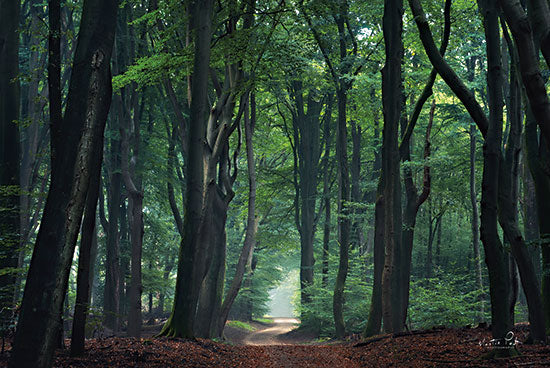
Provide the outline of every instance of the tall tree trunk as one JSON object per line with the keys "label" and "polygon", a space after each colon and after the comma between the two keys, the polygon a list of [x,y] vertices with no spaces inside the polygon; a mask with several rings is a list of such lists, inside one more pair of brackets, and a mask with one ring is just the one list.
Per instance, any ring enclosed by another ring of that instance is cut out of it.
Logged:
{"label": "tall tree trunk", "polygon": [[[403,293],[402,298],[402,309],[401,314],[403,319],[401,324],[406,325],[406,320],[409,301],[409,294],[412,258],[412,253],[417,213],[420,207],[428,198],[431,188],[431,178],[430,167],[425,161],[423,175],[423,188],[420,194],[417,193],[416,185],[413,180],[413,175],[410,167],[404,167],[404,174],[405,198],[406,200],[403,212],[403,220],[402,243],[403,253],[398,265],[401,271],[399,283],[399,289]],[[430,141],[431,130],[433,123],[436,104],[434,99],[430,109],[428,125],[425,134],[423,158],[426,162],[431,154]],[[410,162],[411,159],[409,143],[402,151],[402,158],[404,162]]]}
{"label": "tall tree trunk", "polygon": [[[521,89],[519,84],[517,66],[517,58],[511,40],[505,31],[505,38],[507,39],[510,52],[511,65],[510,72],[510,98],[508,108],[510,127],[502,168],[499,173],[499,222],[504,232],[506,239],[510,242],[512,254],[520,274],[522,285],[528,304],[531,338],[537,341],[546,341],[544,316],[540,288],[531,255],[524,240],[519,227],[517,203],[519,199],[519,166],[521,147],[522,121],[521,106]],[[517,271],[514,264],[513,270],[516,277],[516,285],[512,284],[512,288],[517,286]]]}
{"label": "tall tree trunk", "polygon": [[292,111],[294,140],[298,161],[295,167],[298,171],[298,183],[296,197],[300,199],[294,204],[299,207],[296,212],[298,214],[297,225],[300,235],[301,252],[300,271],[301,304],[304,306],[311,302],[311,296],[308,291],[314,280],[314,260],[315,217],[320,151],[320,114],[324,102],[315,100],[315,90],[310,90],[306,96],[307,103],[304,102],[304,96],[303,85],[301,81],[295,79],[292,83],[290,90],[295,106]]}
{"label": "tall tree trunk", "polygon": [[204,179],[204,138],[206,134],[206,124],[209,108],[207,101],[211,32],[212,23],[211,16],[213,4],[212,0],[196,1],[192,2],[195,34],[195,48],[191,92],[192,96],[189,137],[188,144],[188,160],[186,180],[186,215],[184,221],[184,236],[181,243],[178,258],[178,272],[173,310],[171,315],[160,334],[175,337],[194,337],[193,327],[200,288],[204,274],[203,248],[200,242],[200,229],[203,213],[203,202],[205,186]]}
{"label": "tall tree trunk", "polygon": [[[52,131],[52,180],[26,283],[20,315],[9,365],[11,367],[51,367],[55,343],[55,339],[68,282],[68,278],[83,211],[90,174],[89,169],[93,161],[92,148],[95,142],[103,139],[103,131],[110,105],[111,91],[110,59],[115,30],[117,2],[102,0],[86,0],[84,5],[69,89],[65,117],[60,119],[60,106],[53,100]],[[58,75],[59,68],[54,59],[49,61],[53,72],[49,76],[52,80],[50,98],[58,98],[60,94]],[[59,21],[59,4],[50,3],[53,13],[52,21]],[[57,26],[50,29],[55,34]]]}
{"label": "tall tree trunk", "polygon": [[524,140],[523,147],[522,166],[523,198],[523,219],[525,239],[528,245],[528,249],[531,254],[539,283],[541,283],[541,252],[540,247],[535,245],[539,238],[539,232],[537,208],[537,204],[535,184],[531,173],[528,166],[528,162],[526,153],[526,145]]}
{"label": "tall tree trunk", "polygon": [[347,94],[346,90],[341,89],[337,91],[338,111],[336,149],[338,168],[339,191],[338,206],[338,233],[339,255],[339,262],[333,297],[333,313],[337,337],[342,338],[345,334],[345,325],[343,317],[343,294],[348,271],[350,228],[349,210],[346,206],[350,199],[350,189],[349,168],[347,150],[347,125],[346,116]]}
{"label": "tall tree trunk", "polygon": [[[85,212],[82,224],[82,232],[79,253],[76,296],[72,329],[71,340],[71,356],[81,356],[84,352],[85,330],[87,315],[89,310],[90,294],[90,287],[92,264],[92,259],[91,255],[93,242],[97,242],[96,233],[96,214],[100,187],[101,167],[103,148],[103,139],[94,142],[92,154],[94,158],[90,170],[90,181],[87,195]],[[103,136],[103,132],[97,132],[96,134]]]}
{"label": "tall tree trunk", "polygon": [[[142,292],[141,273],[141,262],[143,234],[143,204],[142,177],[135,174],[135,165],[138,164],[140,148],[140,115],[135,107],[133,116],[134,130],[132,152],[132,160],[129,159],[130,152],[128,131],[131,117],[127,116],[121,116],[121,120],[126,121],[125,126],[121,127],[122,144],[121,149],[122,154],[121,163],[122,174],[129,197],[130,221],[131,261],[131,277],[128,296],[128,336],[139,338],[141,334],[142,319],[141,314],[141,296]],[[120,97],[121,106],[124,103]],[[131,161],[132,167],[128,167]]]}
{"label": "tall tree trunk", "polygon": [[361,207],[361,204],[363,200],[360,186],[361,166],[361,140],[362,134],[361,127],[354,120],[350,121],[351,128],[352,148],[351,171],[351,201],[353,204],[351,230],[351,237],[350,242],[352,247],[356,248],[361,254],[364,242],[364,236],[362,227],[364,211]]}
{"label": "tall tree trunk", "polygon": [[[510,27],[515,43],[518,56],[519,66],[525,91],[529,100],[530,106],[533,113],[549,148],[550,148],[550,100],[548,97],[545,85],[545,78],[543,78],[538,61],[539,50],[538,45],[542,46],[544,56],[548,64],[550,57],[550,50],[546,48],[547,43],[539,43],[540,35],[534,34],[532,30],[527,16],[519,0],[498,0],[499,4],[503,11],[506,22]],[[539,11],[539,15],[543,17],[548,13],[548,6],[546,3],[546,11]],[[540,1],[530,1],[529,3],[544,4]],[[543,22],[548,23],[550,17],[546,17]],[[549,27],[546,23],[545,27]]]}
{"label": "tall tree trunk", "polygon": [[550,332],[550,272],[546,271],[550,269],[550,248],[549,244],[550,240],[550,217],[546,214],[550,213],[550,178],[546,173],[544,168],[548,163],[548,150],[546,150],[542,137],[539,146],[539,140],[535,118],[527,107],[525,134],[527,159],[535,186],[535,192],[537,199],[537,207],[540,235],[540,244],[542,255],[542,297],[546,330]]}
{"label": "tall tree trunk", "polygon": [[383,191],[384,203],[384,234],[385,256],[382,278],[382,305],[384,326],[385,332],[398,332],[402,330],[402,292],[399,288],[400,273],[396,266],[401,256],[401,233],[402,229],[401,194],[398,140],[398,132],[402,112],[403,92],[401,69],[403,54],[402,27],[403,5],[401,0],[385,0],[383,23],[384,36],[386,47],[386,56],[385,65],[382,71],[382,84],[384,119],[382,155],[382,173],[384,185]]}
{"label": "tall tree trunk", "polygon": [[480,304],[478,317],[477,318],[480,322],[484,320],[485,302],[483,292],[482,261],[479,240],[479,215],[477,201],[475,174],[476,148],[476,137],[474,124],[470,124],[470,128],[469,132],[470,136],[470,162],[469,179],[470,201],[472,208],[472,219],[471,223],[472,233],[472,242],[474,258],[474,265],[476,272],[476,282],[479,295]]}
{"label": "tall tree trunk", "polygon": [[329,175],[330,169],[330,156],[332,137],[331,131],[333,95],[329,95],[329,99],[327,103],[327,110],[325,114],[325,118],[323,131],[324,135],[324,141],[323,170],[323,200],[325,213],[324,213],[323,236],[322,261],[322,267],[321,271],[322,277],[322,287],[326,288],[328,284],[329,258],[330,245],[331,223],[330,179]]}
{"label": "tall tree trunk", "polygon": [[217,337],[221,336],[231,308],[238,294],[245,274],[246,268],[250,266],[256,242],[256,235],[258,228],[258,218],[255,213],[256,203],[256,172],[253,145],[253,137],[256,121],[256,111],[255,92],[250,95],[250,119],[247,111],[245,115],[244,123],[247,161],[249,190],[248,203],[247,228],[243,246],[239,259],[235,268],[235,274],[223,301],[218,321],[213,336]]}
{"label": "tall tree trunk", "polygon": [[[508,300],[510,288],[508,266],[506,252],[500,239],[497,227],[498,190],[499,186],[499,173],[501,169],[501,152],[503,109],[503,97],[502,93],[503,81],[501,62],[501,53],[498,18],[495,0],[479,0],[479,4],[484,22],[488,65],[487,86],[489,98],[489,123],[483,151],[484,160],[482,186],[481,213],[481,238],[485,251],[485,260],[489,271],[492,324],[492,330],[493,338],[500,342],[504,342],[504,338],[511,327],[509,310],[507,304],[501,301]],[[496,354],[500,353],[495,350]]]}
{"label": "tall tree trunk", "polygon": [[[114,332],[118,331],[119,326],[120,290],[120,236],[119,227],[121,198],[122,178],[120,170],[120,161],[121,143],[119,139],[112,138],[110,146],[110,155],[108,188],[107,189],[108,223],[102,222],[107,235],[106,244],[105,271],[105,280],[103,300],[103,304],[104,324]],[[113,123],[118,120],[110,119]]]}
{"label": "tall tree trunk", "polygon": [[18,254],[20,229],[19,216],[19,205],[20,187],[19,168],[20,150],[18,121],[20,104],[20,90],[18,78],[19,68],[19,35],[18,31],[19,25],[20,1],[1,1],[0,6],[0,210],[0,234],[2,234],[0,242],[0,269],[7,271],[0,278],[0,331],[5,330],[4,326],[9,324],[12,314],[11,310],[14,297],[16,281],[15,270],[18,264]]}
{"label": "tall tree trunk", "polygon": [[367,337],[377,335],[380,331],[382,320],[382,279],[385,259],[384,238],[385,211],[384,196],[383,188],[385,187],[385,176],[381,175],[378,186],[377,197],[375,205],[374,242],[374,252],[373,261],[374,265],[373,286],[369,315],[364,335]]}

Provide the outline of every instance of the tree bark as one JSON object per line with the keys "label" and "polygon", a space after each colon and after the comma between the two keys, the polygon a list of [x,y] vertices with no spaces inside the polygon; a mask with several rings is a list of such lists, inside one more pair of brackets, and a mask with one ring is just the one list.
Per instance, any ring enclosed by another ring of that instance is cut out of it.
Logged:
{"label": "tree bark", "polygon": [[[506,238],[510,242],[511,251],[520,273],[522,285],[528,304],[531,338],[535,341],[546,341],[544,316],[539,284],[531,256],[519,228],[517,203],[519,198],[519,166],[521,147],[522,121],[521,110],[521,89],[517,78],[516,55],[511,41],[508,36],[511,63],[510,74],[510,100],[508,105],[510,128],[502,168],[499,173],[499,191],[498,195],[499,203],[499,222]],[[513,270],[515,275],[517,272],[514,264]]]}
{"label": "tree bark", "polygon": [[383,24],[384,36],[386,47],[386,58],[385,65],[382,71],[382,85],[384,120],[382,155],[382,176],[384,176],[384,233],[385,257],[382,278],[382,305],[384,326],[385,332],[399,332],[403,329],[402,306],[402,292],[399,288],[400,273],[396,266],[402,254],[401,242],[402,230],[401,195],[398,137],[398,132],[403,106],[401,65],[403,56],[402,26],[403,6],[402,0],[385,0]]}
{"label": "tree bark", "polygon": [[323,200],[325,213],[324,213],[323,236],[322,261],[322,267],[321,271],[322,277],[322,287],[326,288],[328,284],[329,258],[331,226],[331,212],[330,189],[330,179],[329,175],[330,169],[330,156],[332,137],[331,131],[332,115],[332,106],[333,96],[329,94],[329,99],[327,103],[327,109],[325,113],[325,118],[323,132],[324,136],[324,140],[323,169]]}
{"label": "tree bark", "polygon": [[[110,146],[110,166],[107,192],[108,222],[103,221],[106,235],[105,280],[103,300],[104,325],[115,332],[119,329],[120,287],[120,233],[119,229],[122,180],[122,176],[120,172],[120,161],[121,143],[118,138],[112,138]],[[117,121],[115,118],[110,121]]]}
{"label": "tree bark", "polygon": [[192,96],[188,148],[188,160],[186,180],[186,215],[184,219],[184,236],[181,243],[178,258],[178,272],[173,310],[171,315],[160,334],[175,337],[194,337],[194,331],[193,327],[200,288],[204,274],[204,251],[200,241],[200,230],[203,214],[203,202],[205,186],[204,177],[204,138],[206,134],[206,124],[209,108],[207,100],[211,31],[212,23],[211,15],[213,4],[212,0],[196,1],[192,2],[195,34],[195,48],[191,92]]}
{"label": "tree bark", "polygon": [[[398,265],[401,270],[401,275],[399,289],[403,293],[402,300],[402,315],[403,319],[402,324],[406,325],[406,320],[409,301],[409,295],[413,244],[417,213],[420,207],[428,198],[431,188],[431,178],[430,167],[427,162],[431,153],[431,149],[430,136],[433,123],[436,104],[434,99],[430,109],[428,125],[425,134],[423,158],[425,162],[423,173],[423,187],[422,192],[418,195],[412,172],[411,167],[404,167],[404,174],[405,195],[406,201],[403,212],[403,219],[402,244],[403,250],[402,257]],[[408,144],[404,151],[403,161],[407,162],[411,160],[410,153],[410,148]]]}
{"label": "tree bark", "polygon": [[244,116],[244,121],[248,176],[249,191],[248,202],[247,229],[242,250],[235,268],[235,274],[223,301],[214,336],[217,337],[221,336],[231,308],[239,292],[245,274],[246,268],[250,265],[256,242],[256,235],[259,223],[259,218],[255,215],[256,203],[256,174],[255,161],[253,147],[253,137],[256,120],[255,122],[256,111],[255,94],[251,93],[251,110],[250,119],[247,111]]}
{"label": "tree bark", "polygon": [[368,319],[364,334],[367,337],[377,335],[380,331],[382,320],[382,280],[385,257],[384,241],[385,207],[384,198],[385,176],[380,176],[377,193],[377,197],[375,205],[374,242],[373,250],[374,254],[373,259],[374,266],[373,283],[373,289]]}
{"label": "tree bark", "polygon": [[[538,49],[535,44],[534,37],[528,18],[519,0],[498,0],[503,11],[506,22],[510,27],[515,43],[519,58],[519,65],[523,83],[530,105],[532,111],[537,121],[537,123],[548,145],[550,144],[550,100],[546,92],[545,81],[539,68],[538,55]],[[550,56],[550,54],[542,53],[546,56]]]}
{"label": "tree bark", "polygon": [[337,337],[342,338],[345,334],[345,325],[343,317],[343,295],[348,268],[350,228],[349,210],[346,204],[350,199],[350,192],[349,169],[347,150],[347,133],[346,110],[347,98],[346,91],[337,91],[338,109],[337,136],[336,143],[336,149],[338,168],[339,191],[338,210],[338,232],[339,254],[339,262],[333,297],[333,313]]}
{"label": "tree bark", "polygon": [[421,5],[420,0],[409,0],[409,4],[419,31],[421,41],[428,57],[434,68],[463,104],[478,127],[483,136],[485,137],[489,123],[481,105],[477,102],[473,93],[467,88],[454,71],[443,58],[436,46],[425,14]]}
{"label": "tree bark", "polygon": [[527,106],[525,133],[527,159],[534,182],[535,186],[535,192],[537,199],[537,207],[540,235],[540,244],[542,256],[542,299],[546,330],[550,331],[550,271],[550,248],[549,244],[550,224],[550,219],[547,214],[550,209],[550,178],[545,171],[545,166],[548,165],[548,151],[545,147],[544,142],[541,141],[539,146],[539,140],[535,118]]}
{"label": "tree bark", "polygon": [[483,17],[486,41],[488,70],[487,81],[489,100],[489,123],[483,151],[484,158],[481,207],[481,238],[485,251],[485,259],[489,273],[493,339],[502,342],[511,327],[509,310],[507,304],[501,302],[508,299],[510,289],[507,256],[499,236],[497,226],[497,219],[499,176],[501,168],[501,152],[503,109],[503,82],[498,17],[495,0],[480,0],[479,5]]}
{"label": "tree bark", "polygon": [[[103,130],[110,104],[111,90],[110,59],[115,30],[117,2],[100,0],[84,2],[82,17],[68,95],[66,112],[63,120],[52,120],[52,180],[26,283],[20,315],[9,365],[11,367],[50,367],[52,361],[55,343],[75,245],[82,216],[90,174],[89,169],[93,160],[91,154],[93,143],[102,139]],[[48,74],[51,79],[58,79],[55,74]]]}
{"label": "tree bark", "polygon": [[323,101],[316,101],[315,90],[310,90],[307,95],[307,106],[304,102],[302,81],[296,80],[292,82],[291,93],[295,106],[292,112],[295,143],[297,150],[298,163],[297,167],[299,176],[297,197],[300,201],[294,205],[299,206],[298,212],[298,227],[300,235],[301,250],[300,273],[301,305],[305,306],[312,300],[307,287],[313,286],[314,265],[315,261],[314,257],[315,217],[320,151],[320,114],[323,105]]}
{"label": "tree bark", "polygon": [[[85,331],[87,315],[89,311],[90,295],[90,285],[92,270],[92,264],[93,260],[91,254],[93,242],[97,242],[96,235],[96,215],[100,186],[102,156],[103,152],[103,139],[94,142],[92,149],[93,160],[90,169],[90,181],[87,195],[85,212],[82,224],[82,232],[79,253],[76,297],[72,329],[70,353],[73,356],[78,356],[84,354]],[[103,131],[94,133],[103,137]],[[96,130],[102,127],[95,125]]]}
{"label": "tree bark", "polygon": [[477,203],[477,199],[475,175],[476,147],[476,137],[474,124],[470,124],[470,128],[469,132],[470,136],[470,162],[469,179],[470,201],[472,208],[472,219],[471,223],[472,233],[472,242],[474,257],[474,266],[476,270],[476,281],[478,292],[480,293],[479,297],[480,305],[478,319],[480,322],[484,320],[484,309],[485,311],[484,303],[482,269],[482,261],[479,240],[479,212]]}

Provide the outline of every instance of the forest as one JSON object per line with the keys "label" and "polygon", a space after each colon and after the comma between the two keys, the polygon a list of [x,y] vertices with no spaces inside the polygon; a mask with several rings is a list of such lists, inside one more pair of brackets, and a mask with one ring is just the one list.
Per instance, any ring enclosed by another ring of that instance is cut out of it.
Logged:
{"label": "forest", "polygon": [[0,367],[232,367],[535,366],[550,365],[550,159],[550,3],[546,0],[366,0],[0,0]]}

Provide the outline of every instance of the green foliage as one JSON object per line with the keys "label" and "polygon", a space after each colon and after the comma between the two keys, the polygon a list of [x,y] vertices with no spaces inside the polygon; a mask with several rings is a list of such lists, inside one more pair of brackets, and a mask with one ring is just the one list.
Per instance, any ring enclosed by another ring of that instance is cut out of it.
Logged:
{"label": "green foliage", "polygon": [[249,331],[254,331],[257,329],[256,328],[248,323],[241,321],[235,320],[231,320],[227,322],[227,326],[244,330]]}
{"label": "green foliage", "polygon": [[[356,249],[352,249],[350,253],[350,268],[348,276],[346,280],[346,286],[344,294],[344,319],[347,331],[350,333],[360,333],[364,328],[368,314],[370,298],[372,291],[372,282],[367,282],[366,275],[372,273],[372,266],[367,270],[364,266],[364,261]],[[301,305],[298,309],[300,313],[301,324],[301,328],[312,330],[316,332],[322,337],[333,337],[335,332],[332,307],[333,291],[333,284],[336,273],[337,257],[335,254],[330,256],[330,264],[335,266],[329,270],[329,280],[332,280],[327,287],[322,287],[320,278],[315,280],[315,284],[308,289],[312,296],[312,302],[307,305]],[[299,299],[298,293],[295,298]]]}
{"label": "green foliage", "polygon": [[[436,278],[416,280],[411,282],[411,287],[409,316],[411,327],[417,329],[429,328],[435,326],[460,327],[475,323],[478,317],[480,308],[479,303],[480,292],[475,289],[475,278],[468,275],[457,275],[442,273]],[[489,319],[488,313],[485,317]]]}

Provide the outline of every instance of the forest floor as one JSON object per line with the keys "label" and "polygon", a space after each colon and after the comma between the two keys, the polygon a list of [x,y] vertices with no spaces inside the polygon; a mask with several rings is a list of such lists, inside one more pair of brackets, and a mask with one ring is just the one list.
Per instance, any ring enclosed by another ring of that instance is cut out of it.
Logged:
{"label": "forest floor", "polygon": [[[223,343],[204,339],[190,340],[152,337],[139,339],[116,337],[87,340],[85,356],[73,358],[64,350],[57,350],[54,367],[89,367],[96,368],[133,367],[251,367],[279,368],[284,367],[423,367],[541,367],[550,366],[550,346],[517,344],[520,355],[512,358],[487,360],[482,358],[489,350],[490,330],[483,328],[462,328],[458,329],[442,328],[415,332],[398,336],[381,335],[365,340],[320,342],[312,337],[311,333],[305,333],[299,329],[287,332],[295,327],[294,322],[287,319],[274,319],[272,324],[253,323],[256,330],[252,332],[233,328],[226,329],[227,341]],[[527,331],[525,325],[517,325],[513,332],[520,342],[526,339]],[[7,367],[8,352],[0,355],[0,367]]]}

